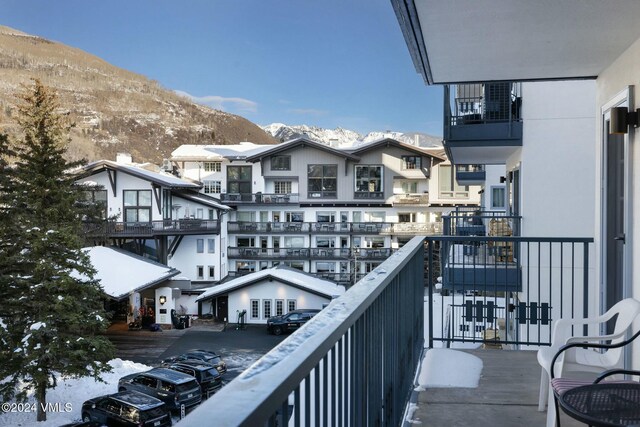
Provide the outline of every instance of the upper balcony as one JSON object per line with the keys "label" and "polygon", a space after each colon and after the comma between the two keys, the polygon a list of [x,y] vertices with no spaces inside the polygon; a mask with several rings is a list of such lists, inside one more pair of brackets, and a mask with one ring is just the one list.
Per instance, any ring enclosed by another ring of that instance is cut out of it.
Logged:
{"label": "upper balcony", "polygon": [[486,180],[486,172],[483,165],[474,165],[456,165],[456,179],[459,185],[483,185]]}
{"label": "upper balcony", "polygon": [[292,204],[299,204],[299,195],[296,193],[292,194],[272,193],[263,193],[259,192],[257,193],[220,193],[220,200],[225,204],[232,206],[248,204],[273,204],[277,205]]}
{"label": "upper balcony", "polygon": [[522,145],[521,84],[513,82],[497,82],[484,84],[444,85],[444,146],[451,161],[455,164],[502,164]]}
{"label": "upper balcony", "polygon": [[106,221],[99,223],[85,223],[84,228],[85,234],[92,237],[99,236],[103,236],[109,238],[151,238],[156,236],[218,234],[220,233],[220,224],[218,220],[191,219],[181,219],[177,220],[168,219],[146,222],[120,222]]}

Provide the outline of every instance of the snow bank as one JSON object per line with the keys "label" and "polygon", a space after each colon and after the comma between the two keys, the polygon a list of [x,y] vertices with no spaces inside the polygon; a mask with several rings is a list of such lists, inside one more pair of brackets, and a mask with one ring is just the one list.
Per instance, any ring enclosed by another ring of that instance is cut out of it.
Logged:
{"label": "snow bank", "polygon": [[[47,422],[36,423],[36,413],[32,411],[28,412],[0,412],[0,426],[9,426],[13,427],[24,426],[36,426],[40,427],[59,426],[66,423],[71,423],[81,419],[81,410],[83,402],[94,397],[117,392],[117,385],[120,378],[126,375],[151,369],[151,366],[119,359],[113,359],[109,363],[112,367],[112,371],[101,376],[105,382],[97,382],[92,378],[87,377],[75,379],[59,379],[56,388],[47,390],[47,403],[54,407],[58,407],[59,411],[47,413]],[[36,401],[31,390],[28,397],[27,403],[35,408]]]}
{"label": "snow bank", "polygon": [[439,387],[444,388],[451,387],[476,388],[478,385],[483,364],[481,359],[470,354],[459,351],[447,349],[430,349],[426,354],[422,362],[419,379],[419,384],[421,388],[434,387]]}

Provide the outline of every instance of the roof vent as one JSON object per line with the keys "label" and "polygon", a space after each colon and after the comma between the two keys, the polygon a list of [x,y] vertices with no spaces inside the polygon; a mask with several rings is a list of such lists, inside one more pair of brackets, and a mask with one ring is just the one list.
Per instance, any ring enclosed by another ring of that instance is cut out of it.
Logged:
{"label": "roof vent", "polygon": [[121,164],[132,164],[132,155],[128,153],[117,153],[116,156],[116,163]]}

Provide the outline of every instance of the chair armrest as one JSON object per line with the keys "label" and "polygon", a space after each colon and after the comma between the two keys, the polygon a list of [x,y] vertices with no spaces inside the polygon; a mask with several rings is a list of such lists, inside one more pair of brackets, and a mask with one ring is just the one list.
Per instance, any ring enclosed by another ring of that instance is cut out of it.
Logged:
{"label": "chair armrest", "polygon": [[[551,378],[554,378],[554,366],[559,356],[565,351],[571,348],[579,347],[586,348],[613,349],[614,348],[623,347],[631,342],[640,335],[640,329],[633,336],[626,340],[613,344],[592,343],[580,342],[575,342],[563,345],[557,352],[554,356],[551,362],[550,375]],[[598,338],[598,340],[608,339],[603,336]],[[586,337],[574,337],[579,339],[583,339]],[[612,336],[620,335],[616,334]]]}
{"label": "chair armrest", "polygon": [[627,330],[622,331],[622,332],[615,334],[596,336],[578,336],[572,337],[566,340],[566,344],[577,342],[602,341],[606,341],[615,339],[620,338],[626,336]]}
{"label": "chair armrest", "polygon": [[620,374],[631,375],[640,376],[640,371],[635,370],[617,369],[611,369],[613,370],[608,370],[599,375],[594,381],[593,383],[596,384],[600,382],[607,377],[613,375]]}

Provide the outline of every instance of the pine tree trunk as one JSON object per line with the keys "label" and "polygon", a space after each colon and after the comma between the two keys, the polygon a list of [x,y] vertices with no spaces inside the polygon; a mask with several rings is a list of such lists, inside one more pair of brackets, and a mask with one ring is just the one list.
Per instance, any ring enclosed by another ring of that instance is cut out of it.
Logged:
{"label": "pine tree trunk", "polygon": [[46,388],[44,384],[36,387],[36,399],[38,407],[37,408],[37,420],[38,422],[42,421],[46,421],[46,412],[43,410],[46,406]]}

